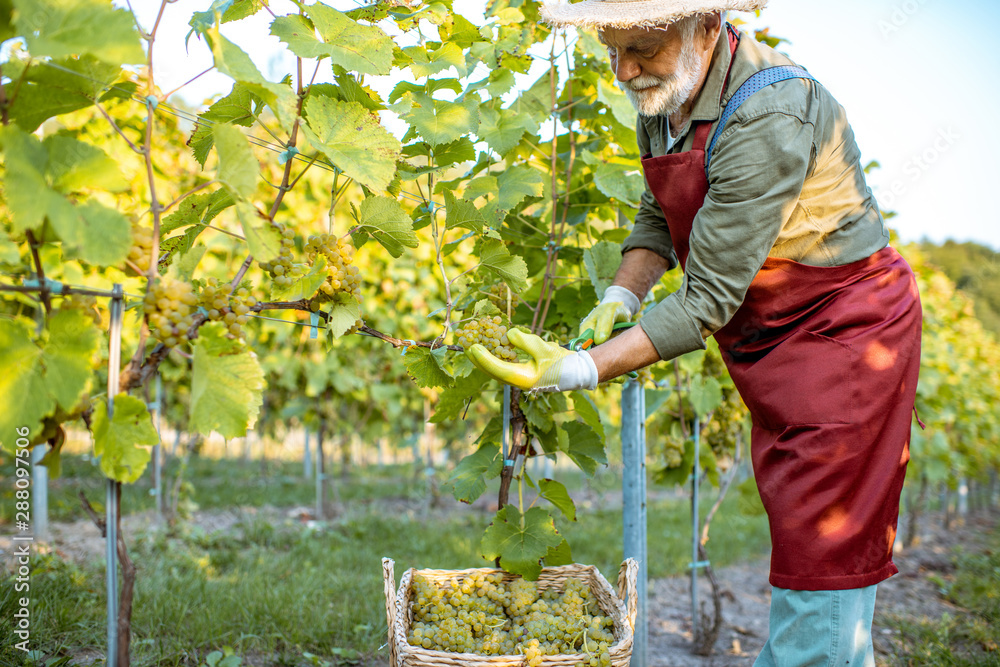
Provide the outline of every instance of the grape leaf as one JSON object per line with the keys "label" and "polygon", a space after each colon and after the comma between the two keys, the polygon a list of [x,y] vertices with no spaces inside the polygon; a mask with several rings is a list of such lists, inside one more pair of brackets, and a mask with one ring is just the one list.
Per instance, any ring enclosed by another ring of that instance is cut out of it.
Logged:
{"label": "grape leaf", "polygon": [[592,476],[596,471],[598,464],[607,464],[607,460],[604,445],[601,439],[590,426],[580,422],[570,422],[563,425],[559,435],[560,446],[588,477]]}
{"label": "grape leaf", "polygon": [[443,370],[437,358],[428,348],[420,347],[412,347],[407,350],[403,361],[410,376],[418,386],[426,388],[435,387],[451,387],[455,381],[447,372]]}
{"label": "grape leaf", "polygon": [[212,322],[201,326],[194,347],[194,356],[190,398],[190,428],[205,435],[214,430],[225,438],[242,437],[246,435],[247,428],[255,422],[261,405],[264,386],[264,375],[255,355],[242,340],[227,338],[225,324],[218,322]]}
{"label": "grape leaf", "polygon": [[502,467],[499,446],[495,443],[487,443],[480,446],[477,451],[463,458],[455,468],[444,485],[450,487],[456,500],[470,504],[480,497],[487,487],[487,480],[495,478],[500,474]]}
{"label": "grape leaf", "polygon": [[597,433],[599,438],[605,440],[605,431],[597,408],[593,401],[588,394],[578,391],[569,394],[573,401],[573,409],[580,418]]}
{"label": "grape leaf", "polygon": [[237,215],[239,219],[251,253],[256,260],[265,262],[274,260],[280,253],[281,233],[270,221],[251,204],[247,202],[239,202],[236,206]]}
{"label": "grape leaf", "polygon": [[151,451],[142,445],[152,446],[159,443],[159,437],[153,425],[150,413],[141,399],[125,394],[120,394],[114,397],[114,410],[109,422],[106,402],[102,400],[96,403],[93,420],[94,453],[100,458],[100,468],[107,478],[125,483],[133,483],[141,477],[151,458]]}
{"label": "grape leaf", "polygon": [[299,57],[310,58],[330,57],[333,63],[347,70],[366,74],[381,75],[390,74],[394,46],[390,37],[377,26],[368,26],[360,24],[342,12],[320,3],[302,7],[309,18],[293,15],[279,17],[272,22],[271,33],[287,44],[290,50]]}
{"label": "grape leaf", "polygon": [[296,96],[288,85],[271,82],[264,78],[247,54],[236,45],[220,34],[218,25],[214,25],[203,33],[210,44],[216,69],[220,72],[243,84],[247,91],[257,96],[272,109],[284,130],[290,131],[298,110]]}
{"label": "grape leaf", "polygon": [[219,160],[216,179],[229,189],[235,199],[246,199],[252,196],[256,188],[259,165],[250,147],[249,142],[240,130],[230,124],[220,123],[213,128],[214,141]]}
{"label": "grape leaf", "polygon": [[569,519],[576,522],[576,510],[575,505],[566,488],[562,483],[551,479],[539,479],[538,484],[541,497],[549,501]]}
{"label": "grape leaf", "polygon": [[361,317],[360,305],[354,297],[348,294],[340,293],[329,311],[326,325],[328,338],[338,338],[351,328]]}
{"label": "grape leaf", "polygon": [[231,196],[226,189],[219,189],[212,193],[191,195],[187,197],[177,205],[175,211],[161,220],[161,234],[166,234],[183,227],[208,224],[221,212],[235,203]]}
{"label": "grape leaf", "polygon": [[721,386],[716,378],[710,376],[706,377],[700,375],[693,378],[689,398],[692,407],[699,416],[703,419],[721,404],[723,399]]}
{"label": "grape leaf", "polygon": [[4,195],[12,216],[12,228],[15,233],[39,227],[47,215],[65,214],[68,208],[72,216],[71,204],[60,195],[49,188],[44,171],[48,157],[45,149],[37,138],[13,126],[8,126],[0,131],[4,153],[5,166],[4,175]]}
{"label": "grape leaf", "polygon": [[431,99],[425,95],[413,96],[414,106],[404,117],[424,140],[433,145],[445,144],[456,140],[463,135],[476,132],[479,125],[479,105],[477,100],[471,99],[461,102],[451,102]]}
{"label": "grape leaf", "polygon": [[16,33],[24,37],[29,53],[35,58],[46,56],[56,58],[89,54],[105,62],[116,65],[145,63],[146,57],[131,12],[124,9],[115,8],[111,3],[101,0],[76,0],[69,2],[62,0],[14,0]]}
{"label": "grape leaf", "polygon": [[291,284],[286,286],[272,285],[271,298],[276,301],[296,301],[313,297],[326,280],[328,274],[325,255],[318,255],[315,261],[306,274]]}
{"label": "grape leaf", "polygon": [[464,77],[468,74],[464,55],[461,48],[453,43],[446,42],[431,52],[426,47],[416,46],[405,47],[401,50],[413,60],[408,67],[416,80],[423,78],[454,66],[460,77]]}
{"label": "grape leaf", "polygon": [[611,285],[622,260],[621,245],[605,241],[601,241],[583,251],[584,264],[591,282],[599,299],[603,297],[605,291]]}
{"label": "grape leaf", "polygon": [[620,89],[608,83],[602,78],[598,78],[597,89],[598,97],[598,101],[607,106],[614,117],[619,123],[627,127],[631,127],[635,125],[637,118],[637,113],[635,108]]}
{"label": "grape leaf", "polygon": [[5,87],[8,100],[12,99],[14,88],[20,88],[9,109],[10,120],[26,131],[31,133],[43,122],[49,118],[84,108],[93,104],[96,97],[119,76],[120,68],[100,61],[92,56],[87,55],[77,58],[65,58],[51,61],[52,67],[12,59],[3,65],[4,76],[12,79]]}
{"label": "grape leaf", "polygon": [[640,198],[645,188],[645,182],[641,171],[634,162],[628,161],[621,158],[614,159],[599,163],[594,171],[594,182],[600,192],[609,197],[615,199],[628,206],[635,208],[639,206]]}
{"label": "grape leaf", "polygon": [[79,310],[56,310],[48,319],[49,338],[44,347],[42,361],[45,368],[45,382],[49,392],[58,404],[69,413],[86,393],[93,377],[91,362],[101,343],[101,336],[90,316]]}
{"label": "grape leaf", "polygon": [[130,234],[131,225],[128,219],[116,210],[107,207],[95,200],[90,200],[76,206],[69,205],[59,213],[49,217],[53,228],[64,242],[64,251],[68,257],[76,257],[96,266],[112,266],[121,264],[127,257],[131,245]]}
{"label": "grape leaf", "polygon": [[306,100],[307,124],[303,126],[304,133],[313,146],[324,153],[344,174],[372,190],[384,192],[395,175],[400,149],[400,142],[380,124],[378,117],[356,102],[344,102],[325,97],[313,97]]}
{"label": "grape leaf", "polygon": [[[464,411],[469,400],[480,394],[485,386],[491,379],[473,366],[471,372],[464,376],[459,376],[454,385],[441,392],[433,414],[429,421],[433,423],[441,423],[459,418]],[[468,359],[463,353],[459,359]]]}
{"label": "grape leaf", "polygon": [[470,201],[456,198],[452,191],[445,190],[444,195],[446,210],[446,229],[461,227],[469,229],[477,233],[481,233],[484,225],[483,216],[477,207]]}
{"label": "grape leaf", "polygon": [[565,537],[558,546],[554,548],[550,547],[545,555],[544,560],[546,566],[556,566],[573,564],[573,558],[570,546]]}
{"label": "grape leaf", "polygon": [[402,255],[404,246],[414,248],[418,246],[418,240],[413,228],[413,222],[409,215],[394,198],[382,196],[372,196],[365,199],[354,216],[360,228],[356,233],[371,234],[395,259]]}
{"label": "grape leaf", "polygon": [[482,241],[480,249],[480,260],[482,265],[493,272],[508,284],[515,293],[519,293],[527,288],[527,266],[522,257],[511,255],[503,242],[497,239],[487,238]]}
{"label": "grape leaf", "polygon": [[500,566],[508,572],[522,575],[526,580],[535,581],[541,572],[540,562],[550,548],[557,548],[563,540],[556,530],[552,518],[545,510],[536,507],[530,509],[522,515],[515,505],[507,505],[498,511],[494,520],[486,531],[481,541],[481,550],[484,557],[489,560],[500,559]]}
{"label": "grape leaf", "polygon": [[521,165],[506,170],[497,177],[498,195],[483,210],[484,217],[498,224],[502,223],[507,213],[527,197],[539,197],[543,195],[544,189],[544,180],[540,171],[525,165]]}
{"label": "grape leaf", "polygon": [[517,147],[526,132],[537,132],[538,125],[528,113],[519,113],[511,109],[495,110],[487,106],[483,106],[480,111],[481,116],[480,125],[476,134],[500,155],[504,156]]}
{"label": "grape leaf", "polygon": [[78,192],[86,188],[97,188],[119,193],[130,187],[119,169],[118,163],[97,146],[63,135],[49,135],[42,143],[48,155],[46,170],[54,189],[63,193],[71,193]]}
{"label": "grape leaf", "polygon": [[42,352],[32,340],[33,326],[27,320],[0,318],[0,393],[5,399],[4,409],[0,411],[0,441],[7,452],[15,452],[16,428],[27,428],[31,437],[40,431],[42,418],[55,410],[55,402],[46,388],[43,376]]}
{"label": "grape leaf", "polygon": [[194,155],[203,168],[214,142],[213,128],[215,123],[228,123],[245,127],[250,127],[256,118],[255,107],[262,105],[262,100],[239,83],[235,83],[230,94],[214,102],[208,110],[198,115],[199,121],[187,143],[192,149]]}

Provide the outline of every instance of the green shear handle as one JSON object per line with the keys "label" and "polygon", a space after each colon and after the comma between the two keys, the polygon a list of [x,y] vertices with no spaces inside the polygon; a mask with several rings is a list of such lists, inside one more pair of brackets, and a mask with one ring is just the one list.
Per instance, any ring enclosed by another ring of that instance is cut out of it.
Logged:
{"label": "green shear handle", "polygon": [[[586,350],[592,347],[594,343],[594,332],[593,328],[588,328],[577,337],[569,341],[567,345],[563,346],[572,351]],[[615,324],[612,329],[612,337],[616,335],[616,332],[620,332],[634,327],[637,323],[633,322],[620,322]],[[632,371],[627,374],[629,378],[636,379],[638,375],[636,371]]]}

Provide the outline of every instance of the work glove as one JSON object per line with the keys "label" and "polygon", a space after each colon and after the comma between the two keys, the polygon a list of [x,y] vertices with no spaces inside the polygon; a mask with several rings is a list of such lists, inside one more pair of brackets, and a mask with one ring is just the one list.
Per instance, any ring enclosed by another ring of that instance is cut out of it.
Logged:
{"label": "work glove", "polygon": [[598,371],[589,353],[582,351],[575,352],[546,341],[535,335],[523,332],[517,329],[510,329],[507,334],[509,342],[516,348],[528,354],[532,360],[522,363],[502,361],[493,355],[480,344],[473,345],[466,352],[475,367],[496,379],[524,390],[547,391],[571,391],[581,389],[596,389],[598,382]]}
{"label": "work glove", "polygon": [[635,314],[640,309],[641,303],[637,296],[626,288],[613,285],[608,287],[601,301],[582,322],[579,330],[581,334],[589,329],[593,330],[594,345],[600,345],[608,340],[616,323],[630,321]]}

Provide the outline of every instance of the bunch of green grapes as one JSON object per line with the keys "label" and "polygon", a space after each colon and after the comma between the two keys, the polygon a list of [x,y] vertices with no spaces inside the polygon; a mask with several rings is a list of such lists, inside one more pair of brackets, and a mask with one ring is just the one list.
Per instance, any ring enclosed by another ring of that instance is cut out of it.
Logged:
{"label": "bunch of green grapes", "polygon": [[259,262],[260,267],[267,272],[273,278],[276,285],[281,286],[287,286],[292,284],[302,277],[308,269],[306,264],[293,262],[292,250],[295,246],[294,239],[295,235],[293,230],[286,227],[280,223],[273,223],[281,235],[281,248],[276,259],[266,262]]}
{"label": "bunch of green grapes", "polygon": [[510,290],[505,283],[500,282],[494,284],[487,288],[487,298],[499,309],[504,312],[507,312],[508,291],[510,294],[510,303],[511,311],[517,308],[520,302],[518,294]]}
{"label": "bunch of green grapes", "polygon": [[198,302],[191,285],[186,282],[160,276],[153,282],[144,299],[144,311],[154,337],[161,341],[166,347],[173,347],[188,340],[188,330],[193,322],[192,311]]}
{"label": "bunch of green grapes", "polygon": [[92,319],[95,325],[102,326],[102,320],[100,312],[97,305],[97,298],[92,295],[85,295],[72,292],[63,299],[59,307],[60,310],[79,310]]}
{"label": "bunch of green grapes", "polygon": [[503,323],[503,319],[499,316],[486,316],[478,319],[474,319],[466,323],[464,327],[456,331],[457,343],[467,349],[476,343],[481,344],[490,352],[501,360],[516,361],[517,357],[516,349],[510,343],[507,336],[508,328]]}
{"label": "bunch of green grapes", "polygon": [[128,260],[138,268],[143,274],[149,270],[151,258],[151,251],[153,240],[153,229],[136,224],[132,226],[131,232],[132,236],[132,244],[129,251]]}
{"label": "bunch of green grapes", "polygon": [[328,274],[326,279],[315,296],[310,301],[310,308],[314,313],[322,304],[333,300],[338,293],[349,293],[360,301],[361,278],[358,267],[353,265],[353,246],[347,236],[338,238],[335,234],[312,235],[308,238],[305,247],[307,260],[312,263],[320,256],[325,257]]}
{"label": "bunch of green grapes", "polygon": [[202,288],[200,296],[200,305],[206,309],[210,320],[224,322],[233,336],[241,337],[243,333],[242,327],[248,320],[251,309],[257,304],[257,300],[246,287],[240,287],[230,296],[229,291],[229,286],[214,277],[209,277]]}
{"label": "bunch of green grapes", "polygon": [[653,376],[651,367],[645,367],[637,371],[637,378],[634,380],[639,383],[642,388],[653,388],[655,385],[655,380]]}
{"label": "bunch of green grapes", "polygon": [[684,443],[675,439],[668,439],[664,444],[664,464],[667,469],[673,469],[679,467],[683,461],[684,451]]}
{"label": "bunch of green grapes", "polygon": [[577,665],[581,667],[608,667],[610,663],[609,646],[614,643],[613,620],[601,611],[587,584],[577,579],[568,579],[561,590],[554,587],[540,591],[535,583],[518,578],[506,583],[500,573],[474,572],[467,577],[446,582],[435,583],[420,575],[414,576],[412,601],[413,621],[408,638],[410,644],[428,649],[489,656],[500,655],[524,655],[529,667],[539,667],[546,656],[584,653],[588,657]]}

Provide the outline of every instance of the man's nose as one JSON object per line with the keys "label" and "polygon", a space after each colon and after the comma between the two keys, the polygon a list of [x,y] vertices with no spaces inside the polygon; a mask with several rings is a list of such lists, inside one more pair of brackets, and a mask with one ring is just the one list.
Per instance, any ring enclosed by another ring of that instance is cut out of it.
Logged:
{"label": "man's nose", "polygon": [[614,64],[615,73],[618,80],[622,82],[627,82],[637,77],[641,74],[641,69],[635,59],[626,53],[619,53]]}

